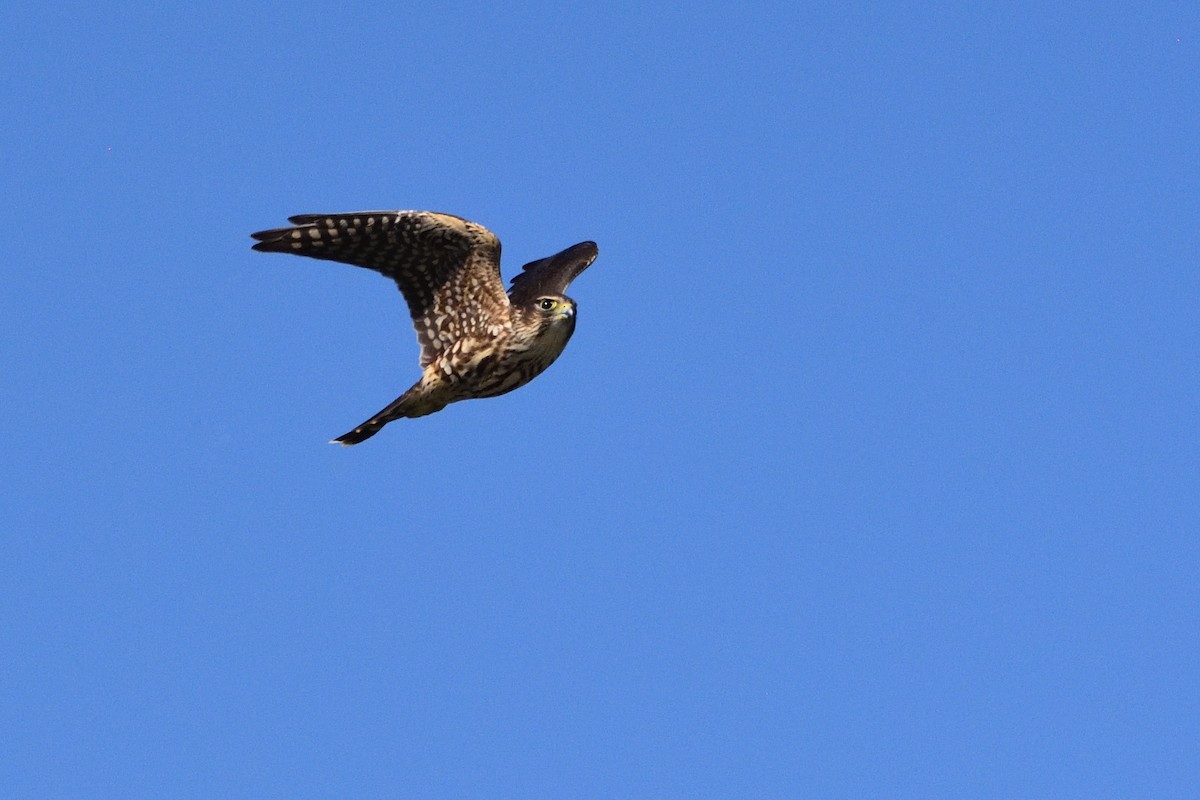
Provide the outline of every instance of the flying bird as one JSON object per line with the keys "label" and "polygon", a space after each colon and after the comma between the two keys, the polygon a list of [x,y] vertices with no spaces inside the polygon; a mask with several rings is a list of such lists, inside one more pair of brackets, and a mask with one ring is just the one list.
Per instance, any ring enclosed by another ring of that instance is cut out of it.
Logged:
{"label": "flying bird", "polygon": [[499,396],[522,386],[544,371],[564,349],[576,326],[576,302],[564,294],[569,284],[598,257],[598,246],[589,240],[525,265],[506,293],[499,267],[501,247],[498,238],[483,226],[453,215],[426,211],[367,211],[351,213],[289,216],[294,226],[251,233],[257,251],[287,253],[341,262],[377,271],[396,282],[407,304],[420,346],[421,378],[403,394],[361,425],[332,441],[345,445],[361,443],[394,419],[426,416],[460,400]]}

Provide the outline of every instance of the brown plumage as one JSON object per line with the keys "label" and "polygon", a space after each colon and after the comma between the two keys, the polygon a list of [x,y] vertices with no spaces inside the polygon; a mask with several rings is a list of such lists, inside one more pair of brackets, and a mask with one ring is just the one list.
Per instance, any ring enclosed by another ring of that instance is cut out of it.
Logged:
{"label": "brown plumage", "polygon": [[482,226],[452,215],[423,211],[367,211],[342,214],[290,216],[293,227],[254,232],[255,251],[290,253],[341,262],[374,270],[395,281],[407,302],[421,348],[422,379],[371,419],[333,441],[350,446],[370,437],[391,420],[429,415],[458,400],[498,396],[528,383],[558,357],[575,329],[576,303],[563,294],[571,281],[593,262],[599,252],[594,242],[581,242],[551,257],[528,263],[505,293],[499,267],[501,243]]}

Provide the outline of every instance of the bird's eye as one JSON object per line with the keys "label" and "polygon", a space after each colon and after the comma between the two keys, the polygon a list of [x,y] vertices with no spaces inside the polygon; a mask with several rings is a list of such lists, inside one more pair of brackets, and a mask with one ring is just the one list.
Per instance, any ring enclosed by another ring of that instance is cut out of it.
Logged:
{"label": "bird's eye", "polygon": [[540,308],[544,310],[551,310],[555,305],[555,301],[549,298],[545,298],[540,301]]}

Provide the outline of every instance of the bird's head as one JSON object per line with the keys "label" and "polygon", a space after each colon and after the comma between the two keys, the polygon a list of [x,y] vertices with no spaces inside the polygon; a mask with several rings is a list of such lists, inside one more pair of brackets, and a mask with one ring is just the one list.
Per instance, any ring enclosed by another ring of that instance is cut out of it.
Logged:
{"label": "bird's head", "polygon": [[540,342],[539,347],[547,347],[553,349],[560,349],[572,335],[576,322],[576,302],[562,294],[540,294],[527,300],[519,305],[516,323],[518,328],[526,331],[523,335]]}
{"label": "bird's head", "polygon": [[563,295],[550,294],[540,296],[534,299],[531,304],[533,312],[540,318],[552,324],[560,324],[568,321],[573,324],[576,312],[576,305],[575,301]]}

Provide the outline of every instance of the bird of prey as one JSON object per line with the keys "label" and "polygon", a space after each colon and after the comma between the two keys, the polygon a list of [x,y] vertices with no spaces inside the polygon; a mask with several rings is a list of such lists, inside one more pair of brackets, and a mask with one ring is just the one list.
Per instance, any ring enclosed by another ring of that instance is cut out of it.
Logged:
{"label": "bird of prey", "polygon": [[526,264],[506,294],[499,267],[501,246],[497,237],[481,225],[444,213],[401,210],[291,216],[294,226],[251,233],[254,250],[294,254],[346,263],[376,271],[396,282],[407,303],[420,345],[421,378],[408,390],[367,421],[332,441],[351,446],[372,436],[391,420],[427,416],[459,400],[499,396],[524,385],[543,371],[562,353],[576,326],[576,302],[564,294],[569,284],[598,257],[597,244],[586,240],[555,255]]}

